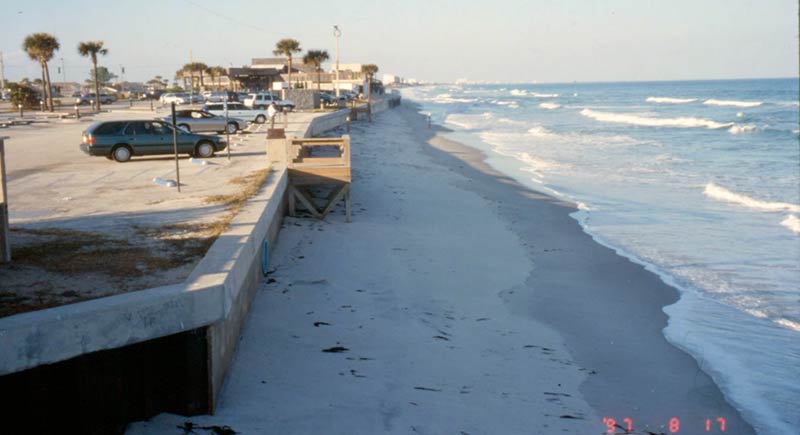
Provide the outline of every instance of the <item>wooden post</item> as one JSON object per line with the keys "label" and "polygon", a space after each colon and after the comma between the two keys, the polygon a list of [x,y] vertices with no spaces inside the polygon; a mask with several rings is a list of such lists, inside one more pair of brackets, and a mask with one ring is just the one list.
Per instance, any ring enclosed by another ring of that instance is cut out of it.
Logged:
{"label": "wooden post", "polygon": [[180,194],[181,190],[180,175],[179,162],[177,140],[177,132],[175,104],[175,102],[171,102],[171,112],[173,135],[173,145],[175,162],[177,183],[177,190]]}
{"label": "wooden post", "polygon": [[9,222],[7,198],[6,172],[5,165],[5,161],[4,138],[0,136],[0,263],[7,263],[11,261],[11,254],[9,236]]}

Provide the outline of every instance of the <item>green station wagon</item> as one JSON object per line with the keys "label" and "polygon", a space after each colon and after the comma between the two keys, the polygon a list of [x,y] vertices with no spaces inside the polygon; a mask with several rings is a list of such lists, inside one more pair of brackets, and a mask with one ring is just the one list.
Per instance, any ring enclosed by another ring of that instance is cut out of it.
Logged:
{"label": "green station wagon", "polygon": [[[171,124],[156,120],[130,120],[128,121],[112,121],[98,122],[93,124],[83,132],[80,149],[89,155],[102,156],[121,162],[126,162],[133,156],[173,154],[173,128]],[[204,158],[212,157],[214,153],[225,149],[227,144],[217,136],[194,134],[178,127],[177,134],[178,152]]]}

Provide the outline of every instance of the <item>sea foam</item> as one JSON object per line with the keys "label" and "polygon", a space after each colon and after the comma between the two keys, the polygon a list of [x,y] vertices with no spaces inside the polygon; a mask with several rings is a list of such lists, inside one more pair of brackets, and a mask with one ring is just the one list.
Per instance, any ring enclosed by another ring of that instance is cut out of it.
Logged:
{"label": "sea foam", "polygon": [[747,107],[755,107],[759,106],[763,104],[762,102],[750,102],[730,100],[725,100],[707,99],[703,104],[709,105],[724,106]]}
{"label": "sea foam", "polygon": [[635,125],[639,126],[662,127],[691,128],[702,128],[715,129],[732,127],[735,123],[720,123],[715,121],[691,117],[669,118],[656,118],[630,114],[624,114],[608,112],[600,112],[589,109],[583,109],[580,113],[584,116],[603,122],[608,122]]}
{"label": "sea foam", "polygon": [[698,100],[695,98],[682,98],[660,97],[649,97],[645,99],[648,102],[661,103],[680,104],[693,102]]}
{"label": "sea foam", "polygon": [[[787,211],[795,213],[800,213],[800,205],[783,202],[772,202],[764,201],[731,191],[713,183],[708,183],[704,189],[704,193],[707,197],[726,202],[735,203],[753,209],[772,212],[779,211]],[[791,225],[794,221],[790,220]],[[788,227],[786,224],[783,225]]]}

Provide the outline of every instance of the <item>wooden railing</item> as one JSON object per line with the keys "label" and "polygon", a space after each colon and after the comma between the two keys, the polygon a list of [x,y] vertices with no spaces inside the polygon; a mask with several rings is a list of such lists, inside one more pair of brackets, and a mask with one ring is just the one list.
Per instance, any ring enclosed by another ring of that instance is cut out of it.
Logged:
{"label": "wooden railing", "polygon": [[[313,216],[322,219],[331,212],[337,203],[344,198],[346,217],[349,223],[351,214],[350,197],[351,169],[350,138],[346,135],[340,138],[308,138],[287,140],[287,154],[289,177],[288,195],[289,199],[289,215],[296,216],[296,201],[303,205]],[[331,186],[330,190],[324,198],[315,198],[311,188],[318,186]],[[322,200],[322,208],[317,207],[317,199]]]}
{"label": "wooden railing", "polygon": [[287,152],[291,183],[296,185],[303,184],[350,183],[351,179],[350,162],[350,140],[348,135],[340,138],[312,138],[292,139],[286,142],[289,148]]}

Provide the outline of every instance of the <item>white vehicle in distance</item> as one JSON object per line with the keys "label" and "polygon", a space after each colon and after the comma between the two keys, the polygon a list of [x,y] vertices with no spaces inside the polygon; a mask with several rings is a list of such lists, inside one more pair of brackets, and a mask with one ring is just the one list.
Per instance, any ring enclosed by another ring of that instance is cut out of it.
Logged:
{"label": "white vehicle in distance", "polygon": [[174,102],[178,105],[185,104],[194,103],[198,103],[203,101],[203,97],[199,94],[195,94],[191,95],[185,92],[177,93],[170,92],[162,95],[159,100],[162,105],[168,105]]}
{"label": "white vehicle in distance", "polygon": [[[227,102],[228,116],[231,118],[236,117],[253,123],[262,124],[267,120],[269,116],[266,110],[262,109],[252,109],[239,102]],[[201,109],[218,116],[225,117],[225,103],[206,103],[201,108]]]}
{"label": "white vehicle in distance", "polygon": [[266,109],[270,104],[274,102],[280,111],[290,111],[294,110],[295,106],[294,102],[290,100],[283,100],[274,94],[261,92],[263,93],[250,93],[247,98],[245,98],[243,102],[245,106],[257,109]]}

